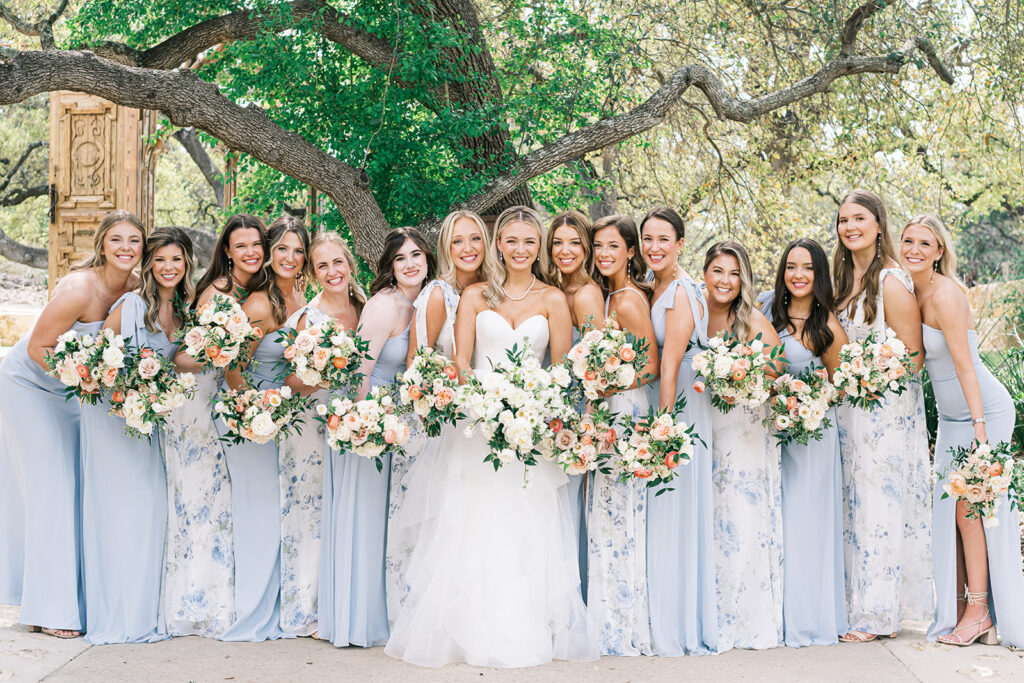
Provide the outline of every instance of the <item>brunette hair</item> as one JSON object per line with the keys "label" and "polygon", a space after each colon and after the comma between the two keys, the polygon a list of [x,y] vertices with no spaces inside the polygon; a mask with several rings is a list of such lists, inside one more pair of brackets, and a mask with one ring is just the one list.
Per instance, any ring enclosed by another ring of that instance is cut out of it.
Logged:
{"label": "brunette hair", "polygon": [[345,259],[350,269],[349,295],[352,300],[357,313],[361,313],[363,307],[366,301],[366,297],[357,280],[357,264],[353,254],[347,243],[338,233],[325,230],[317,234],[311,243],[309,258],[311,269],[313,260],[312,255],[318,247],[328,244],[336,246],[342,250]]}
{"label": "brunette hair", "polygon": [[852,317],[855,313],[859,297],[862,293],[866,296],[863,302],[864,322],[872,325],[877,315],[877,301],[880,285],[880,275],[888,260],[898,261],[888,226],[887,209],[881,197],[871,191],[860,189],[855,189],[846,194],[840,202],[840,207],[847,203],[854,203],[868,210],[876,219],[879,230],[875,246],[875,257],[865,272],[860,291],[854,292],[854,267],[851,253],[838,236],[839,212],[836,213],[834,228],[837,233],[837,243],[833,257],[834,305],[837,310],[841,303],[849,298],[846,308],[848,315]]}
{"label": "brunette hair", "polygon": [[[631,217],[624,215],[611,215],[599,219],[592,225],[592,236],[596,236],[600,230],[610,227],[615,228],[625,244],[627,250],[632,249],[634,253],[627,263],[627,275],[630,282],[636,286],[649,298],[653,290],[652,285],[646,281],[647,266],[640,252],[640,244],[639,235],[635,221]],[[597,279],[606,297],[611,293],[611,286],[607,278],[598,272]]]}
{"label": "brunette hair", "polygon": [[685,239],[685,226],[682,218],[675,210],[667,206],[658,206],[648,212],[639,224],[639,231],[641,235],[645,224],[652,219],[659,219],[669,223],[674,230],[677,240]]}
{"label": "brunette hair", "polygon": [[[274,220],[267,231],[267,240],[270,246],[261,270],[262,274],[262,291],[265,291],[271,304],[272,314],[277,325],[283,324],[287,319],[287,308],[286,293],[281,290],[277,283],[277,279],[272,269],[273,251],[289,233],[298,237],[304,253],[303,266],[295,280],[295,289],[301,289],[310,278],[310,239],[308,231],[302,219],[289,214],[285,214]],[[251,287],[248,291],[255,291]]]}
{"label": "brunette hair", "polygon": [[425,238],[415,227],[399,227],[390,231],[385,238],[384,246],[377,264],[377,274],[370,286],[370,292],[371,296],[386,288],[397,286],[397,281],[394,274],[393,263],[400,250],[407,240],[412,240],[425,255],[427,263],[427,272],[423,282],[428,282],[433,279],[436,271],[436,259]]}
{"label": "brunette hair", "polygon": [[725,240],[712,245],[707,251],[703,269],[704,275],[711,264],[718,256],[729,255],[735,257],[739,265],[741,288],[740,293],[733,302],[730,308],[730,313],[733,317],[732,332],[740,338],[746,340],[751,329],[751,316],[756,304],[752,271],[748,254],[745,248],[739,243],[732,240]]}
{"label": "brunette hair", "polygon": [[93,235],[93,253],[72,266],[71,271],[75,271],[101,267],[106,263],[106,258],[103,252],[104,239],[111,228],[122,223],[127,223],[138,229],[142,234],[144,250],[147,237],[147,230],[139,218],[134,214],[126,210],[116,210],[104,216]]}
{"label": "brunette hair", "polygon": [[833,299],[831,279],[827,255],[819,243],[810,238],[799,238],[789,243],[782,254],[775,280],[774,297],[771,308],[773,326],[780,332],[790,327],[791,321],[788,311],[788,303],[790,295],[785,283],[785,276],[788,256],[795,248],[805,248],[810,255],[814,277],[812,287],[813,301],[808,319],[803,323],[801,344],[805,339],[810,343],[804,345],[816,356],[821,356],[831,345],[834,339],[834,334],[828,324]]}
{"label": "brunette hair", "polygon": [[[230,237],[233,232],[240,229],[256,229],[259,233],[264,253],[264,264],[269,257],[270,251],[266,225],[260,218],[249,214],[240,213],[232,216],[228,219],[215,245],[208,268],[196,286],[196,296],[201,295],[206,289],[212,285],[219,291],[230,294],[233,288],[233,281],[231,275],[233,265],[227,254]],[[265,287],[265,274],[261,267],[247,284],[246,290],[250,292]],[[222,279],[226,281],[223,290],[216,285],[217,281]]]}
{"label": "brunette hair", "polygon": [[594,281],[593,270],[592,225],[588,217],[576,210],[567,210],[557,215],[550,221],[547,231],[545,242],[545,249],[549,259],[548,270],[548,282],[557,285],[561,283],[562,275],[551,255],[556,230],[561,227],[567,227],[576,231],[580,238],[583,249],[583,262],[580,268],[583,278],[582,284]]}
{"label": "brunette hair", "polygon": [[147,240],[141,267],[141,281],[139,294],[146,306],[144,321],[145,327],[151,332],[158,332],[157,319],[161,303],[157,281],[153,271],[153,261],[158,250],[170,246],[180,247],[185,263],[185,272],[175,289],[174,304],[175,312],[184,320],[185,311],[195,295],[195,286],[192,280],[195,264],[192,241],[182,229],[175,227],[162,227],[154,230]]}

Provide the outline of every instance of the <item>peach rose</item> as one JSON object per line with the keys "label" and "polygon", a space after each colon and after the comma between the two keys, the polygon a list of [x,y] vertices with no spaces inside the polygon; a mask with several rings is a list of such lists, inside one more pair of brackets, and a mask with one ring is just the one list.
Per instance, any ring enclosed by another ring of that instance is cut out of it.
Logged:
{"label": "peach rose", "polygon": [[336,414],[331,414],[327,420],[327,425],[330,430],[336,430],[341,422],[341,417]]}
{"label": "peach rose", "polygon": [[693,385],[693,390],[697,393],[704,393],[706,386],[704,382],[700,381],[695,381]]}
{"label": "peach rose", "polygon": [[619,356],[621,360],[628,363],[633,361],[636,357],[636,352],[632,348],[628,347],[624,347],[619,350]]}

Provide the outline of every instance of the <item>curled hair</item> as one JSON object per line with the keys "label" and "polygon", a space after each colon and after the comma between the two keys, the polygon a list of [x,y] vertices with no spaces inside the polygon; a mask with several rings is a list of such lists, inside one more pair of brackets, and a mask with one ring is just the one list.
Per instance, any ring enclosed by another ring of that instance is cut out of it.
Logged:
{"label": "curled hair", "polygon": [[[623,215],[610,215],[597,220],[592,226],[592,235],[596,235],[600,230],[610,227],[615,228],[625,244],[627,251],[632,248],[633,256],[629,258],[627,265],[627,275],[630,282],[637,287],[649,298],[653,290],[652,285],[646,281],[647,266],[640,252],[640,244],[639,235],[635,221],[631,217]],[[597,279],[605,295],[608,296],[611,292],[611,284],[607,278],[598,272]]]}
{"label": "curled hair", "polygon": [[366,301],[366,296],[356,280],[357,266],[353,253],[345,241],[338,233],[324,230],[317,234],[312,242],[308,259],[312,268],[312,256],[318,247],[328,244],[333,245],[342,250],[345,259],[350,269],[350,277],[349,294],[357,313],[361,313]]}
{"label": "curled hair", "polygon": [[106,263],[106,258],[103,252],[103,244],[106,236],[110,229],[119,224],[126,223],[138,229],[142,234],[144,249],[148,231],[136,215],[126,210],[116,210],[109,213],[102,219],[93,236],[93,254],[73,265],[70,271],[75,271],[101,267]]}
{"label": "curled hair", "polygon": [[730,240],[725,240],[712,245],[707,252],[703,268],[705,275],[712,262],[718,257],[724,255],[729,255],[735,257],[739,265],[741,289],[740,293],[732,303],[730,307],[730,315],[733,319],[731,331],[741,339],[747,339],[751,330],[751,316],[756,304],[752,271],[748,254],[746,250],[740,243]]}
{"label": "curled hair", "polygon": [[481,217],[475,212],[467,210],[460,210],[447,215],[441,225],[437,245],[437,273],[436,278],[447,283],[457,291],[461,291],[457,278],[457,270],[451,255],[451,245],[455,223],[462,219],[470,220],[479,228],[484,244],[484,250],[478,272],[480,281],[489,281],[494,274],[494,265],[491,252],[487,247],[489,240],[489,230]]}
{"label": "curled hair", "polygon": [[[860,290],[854,293],[854,266],[850,250],[843,244],[842,239],[838,237],[833,259],[834,297],[834,306],[837,310],[841,303],[849,299],[846,308],[848,315],[852,318],[855,313],[858,299],[862,293],[865,297],[863,302],[864,322],[872,325],[877,315],[877,298],[881,286],[880,275],[888,261],[898,261],[888,226],[887,210],[883,200],[876,194],[868,190],[856,189],[846,194],[840,202],[840,206],[847,203],[854,203],[868,210],[876,219],[879,231],[875,246],[876,250],[875,257],[864,274]],[[839,214],[837,210],[834,227],[838,235]]]}
{"label": "curled hair", "polygon": [[558,268],[552,255],[556,229],[562,227],[567,227],[575,230],[581,241],[583,252],[583,261],[578,272],[583,276],[580,284],[586,284],[594,281],[593,268],[592,225],[588,217],[576,210],[567,210],[555,216],[549,224],[545,241],[545,250],[549,259],[547,280],[551,284],[562,285],[562,273]]}
{"label": "curled hair", "polygon": [[[310,270],[309,254],[310,250],[310,238],[304,222],[296,216],[286,214],[276,219],[267,230],[267,239],[270,246],[261,270],[262,274],[262,286],[260,291],[265,291],[270,301],[274,320],[279,326],[287,320],[287,293],[282,291],[278,285],[276,276],[272,269],[273,251],[289,233],[297,236],[303,249],[303,266],[295,280],[295,289],[304,288],[304,281],[308,281]],[[248,291],[255,291],[252,287]]]}
{"label": "curled hair", "polygon": [[508,270],[499,253],[498,246],[502,233],[506,227],[516,222],[526,223],[536,230],[539,238],[538,255],[531,268],[533,275],[542,282],[547,283],[547,255],[543,246],[545,242],[545,230],[539,214],[532,208],[524,206],[514,206],[506,209],[499,215],[496,221],[493,235],[489,245],[493,262],[495,266],[494,277],[489,280],[483,294],[485,300],[490,308],[494,308],[498,306],[505,295],[503,287],[508,277]]}
{"label": "curled hair", "polygon": [[399,227],[392,230],[387,234],[382,252],[377,264],[377,274],[370,286],[370,292],[371,296],[386,288],[397,286],[397,280],[394,273],[394,261],[402,247],[407,240],[412,240],[425,256],[427,264],[427,272],[423,282],[428,282],[433,279],[436,271],[436,259],[425,238],[415,227]]}
{"label": "curled hair", "polygon": [[164,247],[175,246],[179,247],[184,258],[185,272],[175,288],[174,300],[175,312],[183,318],[187,307],[195,295],[195,286],[192,279],[195,263],[192,241],[183,229],[175,227],[163,227],[153,230],[147,241],[141,268],[141,282],[139,294],[146,306],[144,317],[145,327],[151,332],[158,332],[157,319],[161,304],[157,279],[153,271],[153,266],[156,252]]}
{"label": "curled hair", "polygon": [[685,238],[685,226],[682,218],[673,208],[666,206],[658,206],[648,212],[639,224],[639,231],[642,236],[644,226],[650,219],[657,219],[665,221],[671,225],[675,233],[677,241]]}
{"label": "curled hair", "polygon": [[935,268],[937,272],[953,280],[966,293],[967,287],[957,275],[957,259],[951,235],[941,218],[933,214],[922,214],[911,217],[904,225],[903,232],[912,225],[918,225],[926,228],[932,232],[936,239],[937,245],[943,252]]}
{"label": "curled hair", "polygon": [[[240,229],[256,229],[259,233],[264,253],[264,263],[269,257],[270,250],[266,226],[261,219],[253,215],[240,213],[232,216],[228,219],[214,247],[209,266],[197,285],[196,289],[197,297],[212,285],[219,291],[230,294],[233,288],[233,281],[231,276],[232,264],[227,254],[231,234]],[[251,292],[265,287],[265,273],[261,268],[247,284],[246,290]],[[224,288],[219,287],[216,283],[221,279],[225,280]]]}
{"label": "curled hair", "polygon": [[773,325],[777,331],[781,332],[792,326],[787,304],[789,295],[785,282],[788,255],[796,248],[806,249],[810,255],[814,277],[812,288],[813,300],[809,316],[803,325],[800,343],[806,340],[810,343],[805,345],[812,354],[819,357],[830,347],[834,339],[834,334],[828,324],[833,299],[831,279],[827,255],[819,243],[810,238],[799,238],[789,243],[782,254],[774,284],[774,298],[771,308]]}

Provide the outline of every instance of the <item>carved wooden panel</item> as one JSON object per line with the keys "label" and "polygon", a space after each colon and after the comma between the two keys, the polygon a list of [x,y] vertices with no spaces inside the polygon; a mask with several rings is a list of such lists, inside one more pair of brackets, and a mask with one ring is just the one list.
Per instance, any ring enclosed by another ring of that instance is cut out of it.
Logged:
{"label": "carved wooden panel", "polygon": [[50,149],[51,217],[49,248],[49,283],[51,289],[75,262],[92,252],[95,229],[106,214],[116,209],[125,209],[136,213],[150,229],[153,217],[153,169],[145,140],[155,129],[155,113],[122,107],[94,96],[64,91],[51,93]]}

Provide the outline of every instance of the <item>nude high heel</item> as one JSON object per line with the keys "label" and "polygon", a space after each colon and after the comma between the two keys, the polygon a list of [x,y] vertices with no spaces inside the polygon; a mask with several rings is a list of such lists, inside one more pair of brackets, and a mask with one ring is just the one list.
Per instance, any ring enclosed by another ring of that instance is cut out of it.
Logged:
{"label": "nude high heel", "polygon": [[[980,639],[981,643],[987,645],[998,645],[998,635],[994,624],[988,628],[980,631],[968,640],[963,640],[957,632],[959,630],[969,630],[974,627],[979,626],[991,617],[990,610],[986,609],[984,616],[979,620],[954,629],[950,634],[937,637],[938,641],[945,644],[960,646],[968,646]],[[981,592],[971,593],[965,585],[964,597],[968,604],[984,604],[987,608],[988,592]]]}

